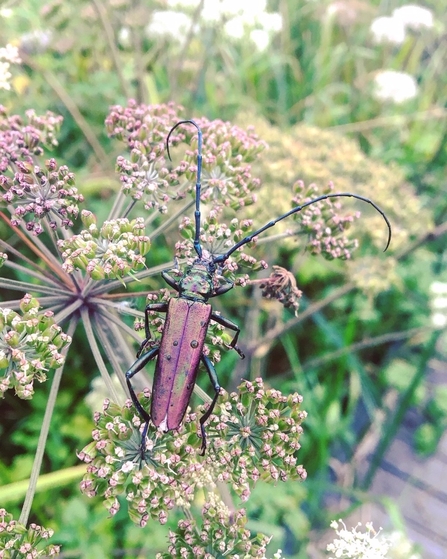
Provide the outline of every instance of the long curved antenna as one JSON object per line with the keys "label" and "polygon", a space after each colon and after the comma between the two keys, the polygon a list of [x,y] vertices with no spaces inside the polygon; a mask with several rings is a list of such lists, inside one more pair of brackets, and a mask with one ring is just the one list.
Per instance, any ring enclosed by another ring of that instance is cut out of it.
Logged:
{"label": "long curved antenna", "polygon": [[200,232],[201,213],[200,212],[201,180],[202,158],[202,131],[195,121],[191,120],[183,120],[175,124],[171,129],[166,140],[166,146],[169,159],[172,161],[169,148],[169,139],[173,131],[179,126],[185,124],[192,124],[198,130],[198,145],[197,166],[197,170],[195,190],[195,225],[194,248],[199,258],[202,258],[202,249],[199,238]]}
{"label": "long curved antenna", "polygon": [[384,251],[385,252],[390,245],[392,232],[390,223],[384,212],[373,202],[369,199],[352,193],[332,193],[330,194],[323,195],[294,208],[288,212],[269,222],[259,229],[241,240],[225,253],[217,256],[213,259],[215,263],[221,263],[228,259],[236,250],[250,241],[264,231],[272,227],[277,223],[295,213],[299,212],[303,209],[313,204],[326,199],[336,197],[350,197],[358,199],[368,203],[374,207],[382,216],[386,223],[388,228],[388,239]]}

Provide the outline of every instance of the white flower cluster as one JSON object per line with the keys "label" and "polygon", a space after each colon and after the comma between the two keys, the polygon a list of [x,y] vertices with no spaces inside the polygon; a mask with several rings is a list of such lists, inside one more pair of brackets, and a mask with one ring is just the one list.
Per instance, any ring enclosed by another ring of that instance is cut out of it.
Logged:
{"label": "white flower cluster", "polygon": [[432,11],[427,8],[418,5],[408,4],[394,10],[391,16],[382,16],[374,19],[370,27],[374,42],[378,44],[389,43],[398,45],[404,42],[408,30],[416,31],[425,28],[433,28],[434,24],[434,19]]}
{"label": "white flower cluster", "polygon": [[226,37],[236,41],[248,37],[252,44],[260,51],[264,51],[269,45],[273,35],[282,29],[282,18],[280,14],[266,11],[267,5],[266,0],[258,0],[252,3],[245,3],[238,0],[205,0],[197,23],[193,23],[193,18],[190,14],[191,10],[197,9],[197,0],[166,0],[167,9],[153,12],[151,21],[147,26],[146,31],[149,37],[165,37],[180,43],[185,39],[188,32],[200,33],[203,28],[212,26],[221,30]]}
{"label": "white flower cluster", "polygon": [[[331,526],[336,532],[338,539],[334,539],[333,542],[327,545],[327,551],[331,553],[330,559],[385,559],[389,548],[388,540],[382,535],[374,530],[372,523],[365,524],[366,532],[362,532],[357,529],[362,525],[360,523],[349,531],[343,521],[340,520],[331,522]],[[340,523],[343,528],[338,528]]]}
{"label": "white flower cluster", "polygon": [[11,64],[20,64],[21,60],[19,56],[17,48],[9,44],[4,48],[0,48],[0,89],[10,90],[10,79],[12,76],[9,70]]}
{"label": "white flower cluster", "polygon": [[376,73],[374,79],[374,86],[373,95],[380,101],[390,101],[399,104],[416,97],[418,90],[416,79],[412,75],[405,72],[401,72],[392,70],[381,70]]}

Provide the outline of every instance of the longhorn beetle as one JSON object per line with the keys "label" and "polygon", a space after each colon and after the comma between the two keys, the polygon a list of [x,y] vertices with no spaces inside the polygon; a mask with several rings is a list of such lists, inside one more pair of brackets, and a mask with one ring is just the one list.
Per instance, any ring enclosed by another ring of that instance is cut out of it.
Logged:
{"label": "longhorn beetle", "polygon": [[[126,382],[133,402],[145,424],[142,434],[140,451],[143,456],[146,448],[146,438],[150,419],[156,427],[166,432],[178,428],[183,419],[194,388],[200,362],[202,362],[209,375],[215,394],[210,406],[200,419],[201,439],[201,454],[205,454],[206,446],[205,424],[215,407],[220,391],[220,387],[216,371],[211,361],[203,352],[206,333],[211,320],[236,332],[228,347],[234,349],[242,359],[244,355],[237,344],[240,330],[235,323],[213,312],[208,300],[213,297],[224,294],[233,287],[233,283],[227,279],[216,288],[214,280],[218,270],[233,253],[278,222],[317,202],[330,198],[341,197],[352,197],[363,201],[373,206],[383,216],[388,228],[388,239],[384,252],[391,242],[391,225],[384,212],[372,201],[357,194],[345,193],[332,193],[323,195],[295,207],[286,213],[274,219],[241,240],[223,254],[215,256],[203,250],[200,241],[201,215],[200,211],[202,152],[202,130],[193,120],[184,120],[177,123],[170,131],[167,137],[167,150],[170,160],[169,139],[173,131],[180,125],[189,124],[194,125],[198,132],[198,148],[195,193],[195,224],[194,247],[197,257],[192,264],[186,267],[179,281],[164,271],[161,275],[168,285],[178,292],[178,297],[172,298],[166,303],[151,303],[145,307],[145,338],[139,349],[136,360],[126,373]],[[150,414],[141,406],[130,381],[147,363],[157,357],[155,369]],[[149,326],[149,315],[151,311],[165,312],[166,317],[160,344],[146,351],[146,345],[151,338]]]}

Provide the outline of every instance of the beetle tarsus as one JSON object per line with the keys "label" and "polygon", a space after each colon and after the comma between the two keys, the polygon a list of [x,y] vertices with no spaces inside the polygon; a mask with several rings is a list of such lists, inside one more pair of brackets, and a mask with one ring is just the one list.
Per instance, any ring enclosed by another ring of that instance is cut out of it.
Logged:
{"label": "beetle tarsus", "polygon": [[147,434],[149,426],[149,421],[150,420],[146,421],[141,435],[140,450],[140,454],[141,458],[144,462],[146,449]]}

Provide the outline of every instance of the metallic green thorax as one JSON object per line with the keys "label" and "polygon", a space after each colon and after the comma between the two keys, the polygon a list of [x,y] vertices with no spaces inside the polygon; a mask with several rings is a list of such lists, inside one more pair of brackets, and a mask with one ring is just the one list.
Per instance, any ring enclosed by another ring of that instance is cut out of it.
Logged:
{"label": "metallic green thorax", "polygon": [[212,296],[214,291],[213,280],[213,274],[209,271],[209,266],[200,261],[196,261],[193,265],[187,267],[184,275],[179,282],[180,294],[181,297],[193,300],[200,300],[207,301]]}

